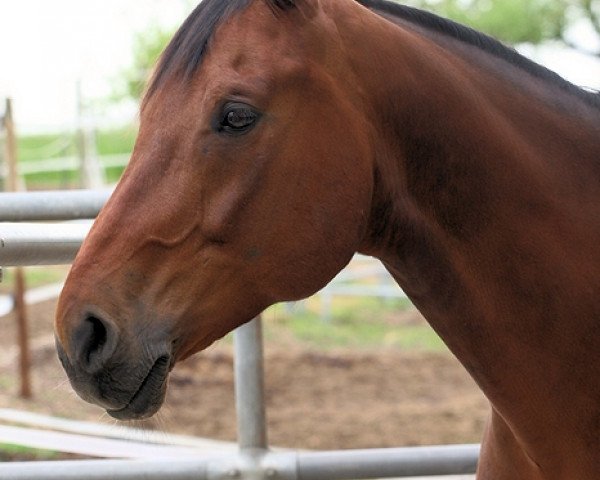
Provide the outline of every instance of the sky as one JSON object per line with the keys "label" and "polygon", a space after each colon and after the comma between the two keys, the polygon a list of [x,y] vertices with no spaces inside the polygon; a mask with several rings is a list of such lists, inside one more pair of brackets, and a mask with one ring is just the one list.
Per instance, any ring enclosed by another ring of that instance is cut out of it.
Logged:
{"label": "sky", "polygon": [[[16,119],[20,132],[58,130],[74,126],[77,118],[77,83],[80,82],[83,95],[90,100],[110,95],[120,72],[131,64],[134,34],[154,25],[175,29],[193,8],[194,0],[0,0],[0,99],[10,95],[13,99]],[[520,51],[551,68],[575,83],[600,89],[600,60],[556,46],[535,47],[523,46]],[[121,108],[101,111],[98,115],[106,122],[123,123],[136,117],[135,105],[126,105]],[[599,40],[582,26],[577,26],[571,33],[581,44],[593,46]]]}
{"label": "sky", "polygon": [[0,0],[0,99],[9,95],[13,98],[16,121],[26,130],[66,126],[76,120],[77,81],[81,81],[81,88],[85,97],[94,98],[110,95],[119,72],[131,65],[134,34],[154,25],[175,29],[192,9],[191,1],[180,0]]}

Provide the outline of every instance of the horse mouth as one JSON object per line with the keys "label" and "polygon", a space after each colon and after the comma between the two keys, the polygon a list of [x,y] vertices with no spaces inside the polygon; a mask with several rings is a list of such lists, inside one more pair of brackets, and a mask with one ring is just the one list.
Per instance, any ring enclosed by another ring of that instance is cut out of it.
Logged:
{"label": "horse mouth", "polygon": [[125,407],[114,410],[107,410],[107,413],[118,420],[127,420],[147,418],[151,416],[158,411],[163,402],[166,390],[166,380],[170,370],[170,357],[166,354],[157,359]]}

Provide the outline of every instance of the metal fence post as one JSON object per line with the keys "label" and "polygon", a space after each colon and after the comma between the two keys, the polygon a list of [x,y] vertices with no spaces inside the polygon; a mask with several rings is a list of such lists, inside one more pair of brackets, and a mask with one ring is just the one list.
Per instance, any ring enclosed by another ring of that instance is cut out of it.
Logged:
{"label": "metal fence post", "polygon": [[235,374],[236,407],[238,428],[238,442],[241,450],[265,450],[267,446],[267,436],[264,393],[263,348],[261,319],[258,317],[238,328],[234,333],[235,356],[234,360]]}

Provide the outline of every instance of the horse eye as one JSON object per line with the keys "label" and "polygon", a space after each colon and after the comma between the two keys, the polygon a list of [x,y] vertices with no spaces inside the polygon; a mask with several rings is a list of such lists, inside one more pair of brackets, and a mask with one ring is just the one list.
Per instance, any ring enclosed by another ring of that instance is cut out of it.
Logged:
{"label": "horse eye", "polygon": [[219,131],[223,131],[227,133],[237,134],[244,133],[250,130],[256,122],[260,115],[249,105],[236,103],[229,103],[224,106],[219,126]]}

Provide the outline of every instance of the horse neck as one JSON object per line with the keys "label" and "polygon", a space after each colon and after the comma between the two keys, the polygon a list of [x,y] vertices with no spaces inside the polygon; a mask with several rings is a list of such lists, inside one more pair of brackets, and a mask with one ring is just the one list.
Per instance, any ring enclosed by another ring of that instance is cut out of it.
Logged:
{"label": "horse neck", "polygon": [[[600,121],[597,111],[571,96],[543,84],[499,59],[485,58],[472,47],[458,46],[456,41],[444,43],[415,29],[400,28],[373,16],[362,33],[348,30],[348,38],[362,38],[352,46],[353,69],[363,80],[365,111],[372,117],[374,145],[374,189],[370,227],[360,251],[379,257],[422,313],[472,375],[498,410],[524,442],[533,447],[544,432],[561,432],[577,443],[590,436],[598,417],[581,419],[585,412],[598,414],[600,367],[600,304],[595,298],[600,289],[600,217],[597,212],[600,195]],[[555,401],[549,406],[548,395],[555,395]]]}

